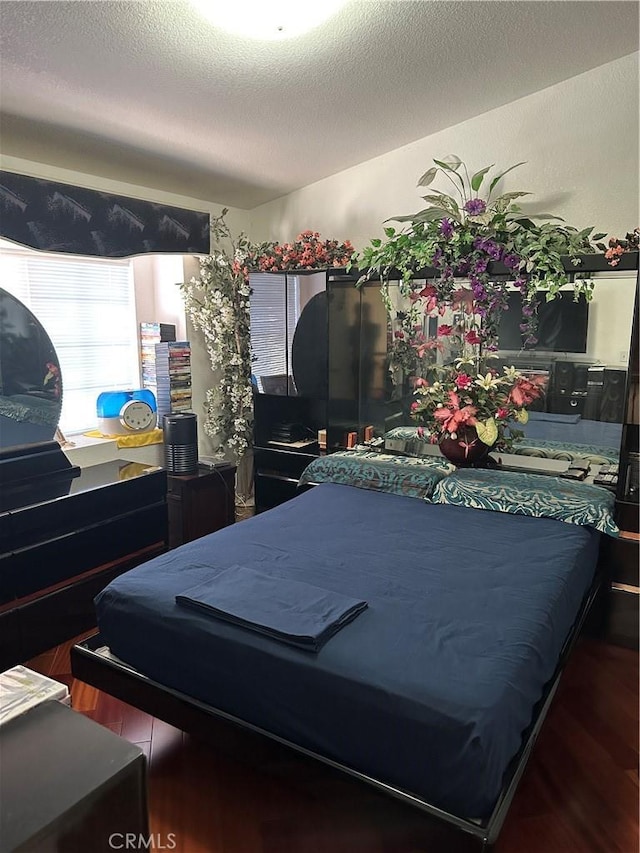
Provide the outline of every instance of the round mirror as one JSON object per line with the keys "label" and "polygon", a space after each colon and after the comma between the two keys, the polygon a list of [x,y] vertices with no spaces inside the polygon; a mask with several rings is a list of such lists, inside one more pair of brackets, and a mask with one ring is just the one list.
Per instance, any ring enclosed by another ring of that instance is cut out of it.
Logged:
{"label": "round mirror", "polygon": [[62,381],[58,358],[49,336],[33,313],[15,297],[0,287],[0,448],[53,440],[58,426],[62,404]]}

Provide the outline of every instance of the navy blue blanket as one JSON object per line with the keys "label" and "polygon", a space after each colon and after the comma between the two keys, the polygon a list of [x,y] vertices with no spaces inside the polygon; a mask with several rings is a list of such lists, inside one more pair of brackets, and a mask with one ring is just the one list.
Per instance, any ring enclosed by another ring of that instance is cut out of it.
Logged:
{"label": "navy blue blanket", "polygon": [[561,414],[545,412],[529,411],[529,421],[545,421],[555,423],[577,424],[581,418],[581,414]]}
{"label": "navy blue blanket", "polygon": [[[296,744],[415,795],[465,818],[482,817],[490,812],[501,789],[505,769],[519,748],[534,706],[555,669],[562,646],[594,573],[600,533],[560,521],[428,503],[414,498],[325,483],[269,511],[172,550],[116,578],[96,600],[99,630],[112,652],[154,680]],[[368,607],[315,655],[176,604],[176,595],[207,580],[212,573],[238,564],[275,577],[305,582],[368,602]]]}
{"label": "navy blue blanket", "polygon": [[232,566],[203,583],[176,596],[176,603],[199,609],[212,616],[315,653],[333,636],[367,607],[367,602],[290,579],[274,577],[239,566]]}
{"label": "navy blue blanket", "polygon": [[530,418],[529,422],[524,425],[516,425],[518,429],[523,431],[526,439],[541,439],[568,442],[572,444],[578,443],[620,448],[622,425],[618,423],[612,423],[596,421],[581,418],[575,423],[552,422],[544,420]]}

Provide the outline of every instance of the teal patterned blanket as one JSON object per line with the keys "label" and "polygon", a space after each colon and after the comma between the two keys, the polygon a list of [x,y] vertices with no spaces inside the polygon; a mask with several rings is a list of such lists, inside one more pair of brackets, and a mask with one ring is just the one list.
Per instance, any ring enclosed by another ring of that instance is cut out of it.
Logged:
{"label": "teal patterned blanket", "polygon": [[415,458],[379,453],[374,451],[353,449],[355,450],[339,451],[318,458],[312,461],[303,472],[299,481],[300,485],[329,482],[424,499],[429,499],[437,483],[455,468],[440,457],[430,458]]}
{"label": "teal patterned blanket", "polygon": [[432,502],[537,517],[553,518],[572,524],[591,527],[615,538],[619,532],[613,518],[615,495],[601,487],[544,475],[515,472],[467,469],[458,471],[439,482],[433,491]]}

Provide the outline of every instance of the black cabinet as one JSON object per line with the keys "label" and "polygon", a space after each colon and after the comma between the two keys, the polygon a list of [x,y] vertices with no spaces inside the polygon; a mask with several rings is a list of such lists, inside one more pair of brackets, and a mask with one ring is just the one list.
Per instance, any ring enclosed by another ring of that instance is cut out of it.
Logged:
{"label": "black cabinet", "polygon": [[[623,425],[617,497],[618,501],[618,523],[624,529],[639,533],[640,469],[640,331],[639,327],[640,295],[640,272],[636,281],[635,305],[630,352],[629,369],[622,399]],[[635,253],[637,266],[638,253]]]}
{"label": "black cabinet", "polygon": [[140,747],[119,737],[104,727],[56,701],[45,701],[0,727],[0,749],[3,767],[0,776],[0,824],[2,828],[2,851],[55,851],[66,853],[110,851],[129,847],[127,840],[135,840],[135,848],[149,841],[146,775],[146,759]]}
{"label": "black cabinet", "polygon": [[623,530],[618,540],[609,539],[604,543],[605,551],[604,564],[607,570],[608,580],[605,614],[605,635],[608,641],[637,650],[640,636],[639,626],[640,618],[639,604],[640,600],[640,580],[639,571],[640,541],[637,535]]}
{"label": "black cabinet", "polygon": [[[610,583],[606,615],[606,635],[611,642],[637,649],[639,640],[640,602],[640,577],[638,568],[640,561],[640,456],[639,449],[640,399],[640,374],[639,285],[637,277],[634,315],[630,351],[629,371],[625,376],[625,382],[614,381],[608,391],[609,397],[614,396],[623,422],[616,507],[616,519],[621,531],[620,539],[609,541],[606,557]],[[639,253],[635,253],[637,270]]]}
{"label": "black cabinet", "polygon": [[[255,421],[254,454],[256,506],[258,511],[274,506],[296,495],[299,476],[310,461],[321,452],[330,452],[363,441],[366,427],[371,426],[381,434],[389,414],[392,388],[387,363],[387,318],[378,283],[356,287],[357,274],[349,275],[342,270],[251,273],[251,327]],[[319,430],[326,433],[326,445],[319,442]]]}

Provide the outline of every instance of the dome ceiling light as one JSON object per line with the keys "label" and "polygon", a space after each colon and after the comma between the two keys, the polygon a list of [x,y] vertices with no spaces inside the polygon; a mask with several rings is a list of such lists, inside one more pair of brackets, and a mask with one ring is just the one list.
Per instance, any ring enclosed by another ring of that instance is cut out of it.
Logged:
{"label": "dome ceiling light", "polygon": [[311,30],[331,17],[345,4],[347,0],[323,0],[319,3],[305,2],[301,0],[191,0],[194,7],[217,27],[235,35],[260,40],[282,40],[297,37]]}

